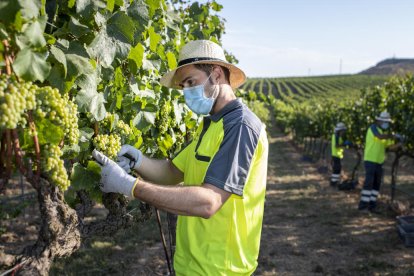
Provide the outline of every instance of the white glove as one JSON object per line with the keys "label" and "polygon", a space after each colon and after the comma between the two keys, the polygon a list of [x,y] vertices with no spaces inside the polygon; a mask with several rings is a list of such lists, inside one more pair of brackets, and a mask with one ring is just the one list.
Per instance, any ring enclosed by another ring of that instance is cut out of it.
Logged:
{"label": "white glove", "polygon": [[100,187],[103,192],[108,193],[112,192],[115,193],[120,193],[128,197],[134,197],[133,193],[135,186],[136,182],[136,178],[132,177],[113,161],[103,154],[95,149],[92,153],[92,155],[95,159],[101,166],[101,182],[100,180],[101,187]]}
{"label": "white glove", "polygon": [[140,166],[143,160],[143,155],[141,151],[130,145],[123,145],[117,155],[118,155],[118,165],[124,169],[127,173],[130,173],[131,169],[137,170]]}

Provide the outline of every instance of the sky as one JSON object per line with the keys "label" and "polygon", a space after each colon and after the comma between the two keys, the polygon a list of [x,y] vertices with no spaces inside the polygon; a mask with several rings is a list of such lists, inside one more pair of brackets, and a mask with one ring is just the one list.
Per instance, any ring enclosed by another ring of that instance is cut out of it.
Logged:
{"label": "sky", "polygon": [[218,14],[226,20],[225,26],[226,32],[222,38],[223,48],[235,55],[239,62],[238,66],[243,69],[248,77],[268,77],[309,76],[339,74],[354,74],[366,69],[387,58],[414,58],[414,1],[409,0],[270,0],[215,0],[224,6]]}

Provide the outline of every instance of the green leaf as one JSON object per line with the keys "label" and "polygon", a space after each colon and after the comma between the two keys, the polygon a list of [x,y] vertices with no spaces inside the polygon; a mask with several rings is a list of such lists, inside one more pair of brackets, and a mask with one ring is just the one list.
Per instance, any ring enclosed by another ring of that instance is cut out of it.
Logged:
{"label": "green leaf", "polygon": [[150,19],[148,7],[144,0],[136,0],[128,7],[127,12],[129,17],[133,18],[141,23],[141,25],[146,25],[146,24]]}
{"label": "green leaf", "polygon": [[111,12],[113,11],[115,3],[115,0],[107,0],[107,2],[106,9],[110,11]]}
{"label": "green leaf", "polygon": [[165,156],[169,155],[167,154],[168,150],[173,146],[174,142],[172,138],[169,134],[167,134],[163,137],[161,137],[157,139],[157,143],[159,147],[159,148],[164,155]]}
{"label": "green leaf", "polygon": [[138,112],[138,113],[132,121],[134,126],[141,130],[145,129],[149,127],[155,123],[156,113],[152,112],[140,111],[142,112]]}
{"label": "green leaf", "polygon": [[108,23],[107,29],[108,35],[121,41],[127,43],[132,44],[134,40],[135,26],[135,22],[123,12],[119,11],[120,12],[117,12],[108,20],[107,25]]}
{"label": "green leaf", "polygon": [[151,19],[154,15],[156,10],[160,7],[161,1],[159,0],[146,0],[147,6],[148,4],[149,12],[149,16]]}
{"label": "green leaf", "polygon": [[13,69],[16,74],[20,77],[28,81],[34,81],[38,80],[42,82],[46,79],[49,74],[51,68],[50,64],[46,62],[46,58],[47,58],[46,54],[34,52],[30,48],[25,48],[17,54],[16,59],[13,64]]}
{"label": "green leaf", "polygon": [[63,51],[55,46],[53,44],[50,48],[50,52],[55,59],[63,66],[64,70],[64,77],[66,77],[67,73],[67,66],[66,57]]}
{"label": "green leaf", "polygon": [[62,149],[62,154],[63,152],[62,159],[71,159],[75,158],[79,155],[80,151],[80,148],[78,144],[77,144],[69,146],[67,145],[65,145]]}
{"label": "green leaf", "polygon": [[170,70],[172,70],[176,68],[177,66],[177,62],[175,56],[172,52],[167,52],[167,53],[166,57],[167,55],[168,66]]}
{"label": "green leaf", "polygon": [[88,59],[77,54],[66,54],[67,66],[67,70],[68,76],[78,76],[82,74],[90,74],[94,72],[94,69]]}
{"label": "green leaf", "polygon": [[71,8],[75,5],[76,0],[69,0],[68,3],[68,7]]}
{"label": "green leaf", "polygon": [[70,17],[70,20],[68,26],[70,33],[77,37],[79,37],[89,32],[90,32],[90,28],[88,26],[84,25],[77,20],[76,18],[72,17]]}
{"label": "green leaf", "polygon": [[117,67],[115,71],[115,75],[114,82],[115,87],[121,88],[123,87],[125,83],[125,79],[122,72],[122,68],[121,67]]}
{"label": "green leaf", "polygon": [[97,91],[89,90],[81,90],[76,97],[76,101],[79,107],[79,111],[82,112],[90,112],[97,121],[100,121],[104,119],[106,115],[106,110],[104,105],[105,101],[105,100],[102,93],[98,93]]}
{"label": "green leaf", "polygon": [[40,17],[39,19],[34,21],[30,24],[25,24],[23,27],[23,33],[16,38],[16,42],[21,50],[29,46],[38,47],[42,47],[46,45],[46,41],[43,34],[45,29],[46,23],[46,17]]}
{"label": "green leaf", "polygon": [[99,9],[105,9],[106,5],[104,1],[98,0],[76,0],[76,13],[81,15],[87,20],[88,20],[92,19],[93,13]]}
{"label": "green leaf", "polygon": [[[80,164],[79,163],[75,163],[72,169],[71,176],[71,186],[75,189],[79,190],[80,189],[84,189],[89,190],[98,185],[101,177],[100,173],[100,169],[99,165],[95,162],[93,161],[89,161],[87,166],[86,168]],[[91,163],[95,163],[96,164],[89,164]]]}
{"label": "green leaf", "polygon": [[25,19],[29,19],[37,17],[39,14],[40,9],[42,5],[40,0],[18,0],[19,3],[22,8],[21,11],[22,17]]}
{"label": "green leaf", "polygon": [[65,91],[65,80],[63,76],[63,69],[59,68],[63,66],[56,65],[52,67],[49,75],[47,79],[49,83],[52,87],[56,88],[60,91]]}
{"label": "green leaf", "polygon": [[117,46],[113,39],[108,36],[105,30],[101,30],[101,32],[99,33],[88,47],[87,50],[91,57],[98,59],[101,63],[103,67],[108,68],[110,67],[116,55]]}
{"label": "green leaf", "polygon": [[40,120],[36,120],[35,125],[36,123],[36,131],[37,129],[39,143],[42,145],[47,144],[59,144],[60,142],[64,137],[64,133],[61,127],[57,126],[49,120],[45,118]]}
{"label": "green leaf", "polygon": [[140,43],[138,43],[135,47],[131,48],[130,53],[129,51],[128,59],[129,59],[133,60],[137,67],[137,68],[141,68],[141,67],[143,63],[144,52],[145,50],[144,46]]}
{"label": "green leaf", "polygon": [[3,0],[1,1],[0,2],[0,15],[1,21],[3,21],[5,23],[12,23],[15,19],[16,13],[20,10],[20,6],[17,0]]}
{"label": "green leaf", "polygon": [[151,51],[156,52],[157,46],[161,40],[161,35],[155,32],[153,27],[151,26],[148,30],[150,41],[150,47]]}

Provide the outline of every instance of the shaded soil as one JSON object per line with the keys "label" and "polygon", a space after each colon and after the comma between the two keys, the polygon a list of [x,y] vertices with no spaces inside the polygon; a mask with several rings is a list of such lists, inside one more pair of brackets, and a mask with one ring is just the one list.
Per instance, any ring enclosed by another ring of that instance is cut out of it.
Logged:
{"label": "shaded soil", "polygon": [[[396,232],[395,214],[388,209],[386,195],[379,198],[380,214],[362,213],[356,209],[359,198],[359,191],[343,192],[329,186],[328,179],[330,173],[320,174],[317,166],[313,163],[303,161],[302,156],[292,144],[289,138],[274,129],[270,129],[270,147],[267,191],[259,265],[254,275],[414,275],[414,248],[406,248]],[[113,236],[96,238],[83,243],[81,249],[69,258],[56,260],[50,275],[167,275],[167,268],[155,218],[148,222],[120,232]],[[24,245],[34,241],[36,232],[36,204],[32,203],[19,215],[13,219],[2,219],[0,226],[0,273],[4,271],[11,255],[22,249]],[[102,208],[97,207],[89,219],[93,219],[106,215]],[[413,175],[402,171],[402,180],[406,183],[414,183]],[[352,167],[352,155],[345,159],[345,171]],[[163,224],[166,229],[166,220],[163,214]],[[386,177],[385,182],[390,180]]]}

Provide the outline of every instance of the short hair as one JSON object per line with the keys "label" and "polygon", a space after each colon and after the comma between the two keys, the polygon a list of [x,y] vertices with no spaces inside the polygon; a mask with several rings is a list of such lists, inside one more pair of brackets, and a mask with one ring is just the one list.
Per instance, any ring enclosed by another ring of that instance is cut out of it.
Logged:
{"label": "short hair", "polygon": [[[197,64],[193,64],[196,68],[200,70],[205,72],[208,76],[212,72],[214,67],[216,64],[205,64],[195,63]],[[220,65],[217,65],[221,67],[224,73],[225,78],[228,83],[230,83],[230,72],[228,68]]]}

